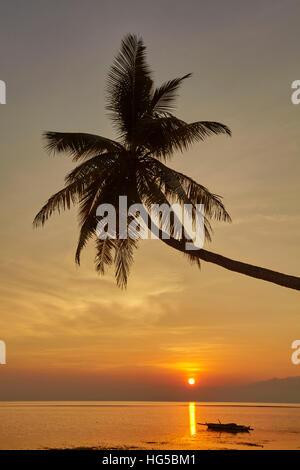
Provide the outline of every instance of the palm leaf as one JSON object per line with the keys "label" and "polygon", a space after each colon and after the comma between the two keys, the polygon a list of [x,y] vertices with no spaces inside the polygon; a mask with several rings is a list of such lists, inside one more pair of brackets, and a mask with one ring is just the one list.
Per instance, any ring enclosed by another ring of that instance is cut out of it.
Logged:
{"label": "palm leaf", "polygon": [[[194,210],[191,214],[193,218],[193,223],[195,222],[196,208],[194,204],[189,200],[182,187],[180,187],[180,182],[178,189],[175,190],[170,188],[166,189],[172,179],[172,170],[170,168],[170,174],[167,181],[166,179],[163,180],[152,177],[149,174],[145,174],[144,179],[144,191],[140,196],[146,207],[151,211],[154,204],[160,206],[163,204],[169,207],[171,206],[173,202],[177,202],[184,206],[184,204],[188,204],[192,206]],[[179,222],[175,213],[172,218],[169,218],[169,214],[165,211],[159,221],[159,229],[167,233],[172,237],[176,237],[181,231],[180,224],[175,224],[175,221]],[[213,231],[210,223],[204,211],[204,232],[206,241],[211,241],[211,235]],[[178,186],[178,181],[175,175],[172,187]],[[176,233],[176,228],[180,230]]]}
{"label": "palm leaf", "polygon": [[100,186],[98,181],[91,184],[86,190],[80,202],[80,209],[79,214],[81,227],[77,246],[75,256],[75,260],[78,265],[80,264],[80,255],[82,250],[86,245],[90,238],[96,235],[96,229],[98,221],[96,214],[96,210],[98,206],[101,202],[101,196],[103,188],[105,185],[106,180],[104,180]]}
{"label": "palm leaf", "polygon": [[91,176],[94,178],[98,178],[104,173],[111,169],[111,168],[117,161],[119,155],[115,153],[106,153],[91,158],[79,165],[73,170],[65,177],[65,181],[69,184],[76,181],[90,178]]}
{"label": "palm leaf", "polygon": [[46,141],[46,149],[50,152],[58,153],[62,152],[71,155],[74,161],[85,158],[97,155],[104,152],[120,152],[124,150],[122,145],[110,139],[96,135],[84,133],[76,133],[54,132],[50,131],[43,134]]}
{"label": "palm leaf", "polygon": [[95,265],[96,271],[103,275],[104,275],[105,271],[105,266],[107,265],[108,266],[112,265],[114,259],[113,256],[112,251],[115,247],[115,240],[108,238],[107,238],[103,240],[97,239],[96,242],[96,248]]}
{"label": "palm leaf", "polygon": [[136,141],[139,145],[143,145],[150,153],[158,158],[167,159],[176,151],[182,152],[186,150],[194,143],[198,141],[203,141],[205,138],[215,134],[224,134],[231,135],[230,129],[225,125],[217,122],[201,121],[189,124],[171,115],[161,117],[146,117],[139,122],[136,132]]}
{"label": "palm leaf", "polygon": [[192,204],[194,207],[197,204],[203,204],[205,215],[210,218],[227,222],[232,221],[222,202],[221,197],[212,193],[205,187],[197,183],[192,179],[181,173],[171,169],[156,159],[151,157],[147,157],[140,163],[145,166],[144,172],[155,181],[159,188],[163,188],[164,193],[172,200],[176,199],[183,204]]}
{"label": "palm leaf", "polygon": [[55,211],[61,212],[61,210],[70,209],[71,205],[76,203],[79,199],[84,193],[86,184],[84,181],[75,181],[64,188],[49,198],[47,202],[38,213],[35,217],[33,224],[36,227],[45,225],[44,224]]}
{"label": "palm leaf", "polygon": [[137,240],[130,238],[125,239],[119,239],[115,240],[116,246],[115,257],[114,261],[115,265],[115,275],[118,286],[122,288],[126,288],[129,274],[130,268],[133,262],[133,252],[137,247]]}
{"label": "palm leaf", "polygon": [[135,35],[128,34],[123,40],[121,45],[121,49],[114,62],[108,76],[107,87],[107,107],[114,122],[122,137],[126,138],[127,142],[131,142],[133,137],[133,132],[137,121],[145,112],[149,106],[150,94],[152,87],[152,82],[148,65],[146,62],[145,51],[145,47],[143,41]]}
{"label": "palm leaf", "polygon": [[164,83],[158,88],[156,88],[153,94],[150,105],[149,113],[156,114],[162,114],[170,112],[173,110],[174,106],[173,102],[177,96],[177,92],[181,85],[182,81],[191,76],[191,74],[187,74],[180,78],[176,78]]}

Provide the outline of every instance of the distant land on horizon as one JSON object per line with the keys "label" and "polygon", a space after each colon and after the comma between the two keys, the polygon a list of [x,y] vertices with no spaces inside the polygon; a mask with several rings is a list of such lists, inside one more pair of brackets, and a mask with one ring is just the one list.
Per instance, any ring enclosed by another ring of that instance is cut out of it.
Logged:
{"label": "distant land on horizon", "polygon": [[22,389],[13,395],[8,390],[0,395],[0,401],[125,401],[163,401],[168,402],[177,401],[188,402],[192,401],[211,402],[225,402],[232,403],[236,402],[249,403],[300,403],[300,376],[295,377],[275,378],[263,381],[254,382],[246,385],[235,386],[207,387],[198,387],[193,390],[187,389],[183,394],[182,390],[163,387],[150,392],[138,393],[131,390],[121,396],[118,391],[108,394],[107,390],[100,395],[99,390],[95,390],[92,396],[84,391],[84,387],[78,389],[74,388],[74,393],[71,394],[61,393],[56,389],[55,393],[47,394],[45,391],[37,395],[22,393]]}
{"label": "distant land on horizon", "polygon": [[201,391],[198,399],[202,401],[248,402],[273,403],[300,403],[300,376],[295,377],[277,378],[256,382],[241,386],[208,387]]}

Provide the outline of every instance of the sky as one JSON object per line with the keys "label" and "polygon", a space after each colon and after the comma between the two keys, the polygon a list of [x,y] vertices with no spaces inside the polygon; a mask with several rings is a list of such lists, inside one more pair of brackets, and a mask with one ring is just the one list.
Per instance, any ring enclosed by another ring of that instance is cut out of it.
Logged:
{"label": "sky", "polygon": [[[200,270],[189,264],[185,257],[156,240],[142,241],[136,255],[127,290],[118,290],[111,272],[101,279],[93,269],[93,244],[83,254],[81,268],[74,265],[74,254],[78,233],[76,211],[53,217],[42,230],[32,230],[32,220],[46,199],[62,187],[65,174],[75,165],[65,156],[49,157],[43,148],[42,132],[46,130],[96,133],[116,138],[105,109],[105,82],[108,71],[123,36],[129,32],[143,35],[156,84],[193,71],[192,77],[183,85],[178,102],[177,115],[186,121],[213,120],[227,124],[232,129],[232,138],[218,136],[196,145],[183,155],[175,155],[169,166],[185,173],[224,198],[225,205],[233,220],[232,224],[215,223],[213,240],[208,249],[232,258],[294,275],[299,275],[299,141],[300,106],[291,104],[291,82],[300,78],[299,55],[299,23],[300,5],[298,1],[256,0],[251,2],[186,0],[140,1],[12,0],[1,4],[0,33],[0,79],[7,83],[7,104],[0,106],[1,203],[0,336],[7,346],[7,365],[0,365],[0,400],[83,399],[196,399],[204,388],[236,387],[253,382],[300,375],[300,367],[291,363],[291,343],[299,337],[299,294],[295,291],[243,276],[203,262]],[[192,391],[185,382],[191,376],[197,380]]]}

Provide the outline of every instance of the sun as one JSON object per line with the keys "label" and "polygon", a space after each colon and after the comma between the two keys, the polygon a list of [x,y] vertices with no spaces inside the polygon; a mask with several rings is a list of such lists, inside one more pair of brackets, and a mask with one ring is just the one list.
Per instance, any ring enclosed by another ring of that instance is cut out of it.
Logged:
{"label": "sun", "polygon": [[189,378],[188,381],[189,386],[190,385],[194,385],[195,383],[195,379],[193,378]]}

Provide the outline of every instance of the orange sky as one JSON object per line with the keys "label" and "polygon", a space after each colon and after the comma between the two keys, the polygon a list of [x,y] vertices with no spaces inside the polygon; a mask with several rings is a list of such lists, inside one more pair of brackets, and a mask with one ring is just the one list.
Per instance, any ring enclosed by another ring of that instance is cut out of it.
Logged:
{"label": "orange sky", "polygon": [[[149,50],[149,60],[158,82],[194,71],[193,77],[183,86],[178,105],[178,116],[186,120],[217,120],[229,125],[233,133],[232,139],[216,137],[196,146],[183,156],[175,156],[170,165],[187,174],[222,196],[233,221],[231,225],[217,224],[210,249],[230,257],[295,275],[299,275],[299,128],[300,106],[291,105],[291,81],[300,78],[298,55],[299,3],[290,0],[290,9],[278,1],[255,2],[242,8],[233,0],[228,11],[209,5],[202,9],[194,1],[190,10],[177,1],[171,18],[166,6],[148,7],[130,1],[128,8],[116,1],[106,5],[102,13],[98,2],[90,1],[90,9],[75,0],[70,14],[66,3],[51,10],[31,1],[17,13],[5,5],[7,21],[0,34],[0,43],[7,42],[0,78],[7,83],[7,105],[0,107],[1,131],[1,207],[0,338],[6,342],[8,364],[0,369],[6,398],[19,390],[18,395],[43,399],[45,392],[41,384],[48,380],[53,397],[67,396],[83,376],[88,398],[98,388],[95,396],[101,398],[101,387],[114,396],[117,388],[127,396],[139,389],[138,397],[143,399],[145,389],[153,391],[153,396],[169,397],[163,388],[185,390],[187,377],[192,373],[203,386],[242,383],[263,379],[299,375],[300,368],[291,363],[291,342],[299,337],[299,296],[297,292],[235,274],[203,263],[201,271],[190,265],[185,258],[158,241],[141,241],[126,293],[118,289],[111,274],[99,279],[93,268],[93,245],[85,251],[80,269],[74,265],[74,251],[78,234],[75,212],[53,218],[42,230],[34,231],[31,225],[33,217],[44,201],[62,186],[65,174],[72,164],[64,157],[48,158],[42,148],[42,130],[58,130],[90,132],[115,137],[104,111],[104,88],[106,75],[122,36],[128,31],[142,33]],[[81,29],[83,18],[87,26]]]}

